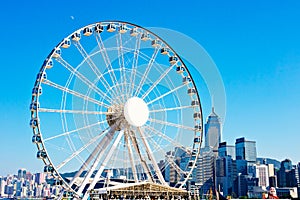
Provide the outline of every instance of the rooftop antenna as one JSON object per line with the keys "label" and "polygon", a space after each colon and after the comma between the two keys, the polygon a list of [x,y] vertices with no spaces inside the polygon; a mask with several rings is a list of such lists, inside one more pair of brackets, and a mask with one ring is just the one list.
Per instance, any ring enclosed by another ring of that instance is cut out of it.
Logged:
{"label": "rooftop antenna", "polygon": [[212,113],[214,113],[214,95],[212,95]]}

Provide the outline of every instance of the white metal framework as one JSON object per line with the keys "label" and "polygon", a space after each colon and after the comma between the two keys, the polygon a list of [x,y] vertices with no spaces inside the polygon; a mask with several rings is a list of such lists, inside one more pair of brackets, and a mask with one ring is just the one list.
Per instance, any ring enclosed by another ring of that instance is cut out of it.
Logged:
{"label": "white metal framework", "polygon": [[202,112],[199,96],[193,78],[184,62],[169,45],[151,31],[130,23],[115,21],[106,21],[89,25],[77,30],[64,39],[53,49],[44,62],[37,76],[32,93],[30,126],[33,130],[33,141],[38,149],[37,157],[45,163],[44,171],[51,174],[56,185],[64,191],[60,197],[70,196],[87,199],[89,190],[115,186],[120,184],[149,182],[166,186],[171,182],[178,188],[184,188],[196,165],[196,160],[199,153],[202,140]]}

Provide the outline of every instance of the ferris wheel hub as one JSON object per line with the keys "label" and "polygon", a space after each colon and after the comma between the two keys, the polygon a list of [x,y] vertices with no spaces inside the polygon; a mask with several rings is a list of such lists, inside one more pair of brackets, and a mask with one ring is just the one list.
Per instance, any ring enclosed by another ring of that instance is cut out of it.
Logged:
{"label": "ferris wheel hub", "polygon": [[124,109],[124,114],[125,118],[130,125],[137,127],[143,126],[147,121],[149,116],[149,110],[147,105],[144,100],[138,97],[131,97],[133,98],[129,98],[125,104]]}

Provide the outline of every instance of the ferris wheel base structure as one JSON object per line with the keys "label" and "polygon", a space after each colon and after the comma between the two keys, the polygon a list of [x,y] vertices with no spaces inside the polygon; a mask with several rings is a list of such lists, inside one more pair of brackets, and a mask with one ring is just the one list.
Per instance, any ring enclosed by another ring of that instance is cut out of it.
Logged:
{"label": "ferris wheel base structure", "polygon": [[92,190],[90,192],[90,198],[91,200],[102,199],[104,200],[109,199],[189,199],[190,196],[188,191],[182,189],[170,187],[171,186],[163,186],[159,184],[151,183],[147,182],[143,182],[141,183],[133,183],[120,185],[111,187]]}

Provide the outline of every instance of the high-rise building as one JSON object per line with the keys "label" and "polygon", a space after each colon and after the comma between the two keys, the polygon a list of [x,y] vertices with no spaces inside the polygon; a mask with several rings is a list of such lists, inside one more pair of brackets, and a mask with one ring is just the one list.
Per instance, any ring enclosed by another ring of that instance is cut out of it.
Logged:
{"label": "high-rise building", "polygon": [[22,168],[23,169],[19,169],[18,172],[18,179],[24,178],[25,180],[26,176],[26,169]]}
{"label": "high-rise building", "polygon": [[236,179],[236,167],[235,162],[232,158],[231,156],[225,156],[223,157],[218,157],[216,161],[216,186],[219,191],[222,192],[224,196],[231,195],[232,195],[234,191],[233,184],[234,179]]}
{"label": "high-rise building", "polygon": [[291,160],[287,159],[285,159],[285,160],[281,162],[281,166],[279,171],[277,173],[277,179],[278,187],[297,187],[296,171],[292,164]]}
{"label": "high-rise building", "polygon": [[220,157],[231,156],[232,159],[235,159],[236,155],[235,157],[235,146],[233,145],[227,145],[227,143],[225,142],[221,142],[223,143],[219,143],[218,152],[218,156]]}
{"label": "high-rise building", "polygon": [[256,149],[256,143],[255,141],[251,141],[247,140],[244,137],[236,139],[235,145],[236,151],[236,160],[245,160],[250,163],[256,163],[257,154]]}
{"label": "high-rise building", "polygon": [[200,189],[200,193],[202,194],[206,194],[208,193],[210,189],[215,187],[215,160],[216,158],[211,148],[207,147],[209,148],[205,148],[201,149],[201,153],[197,161],[197,183]]}
{"label": "high-rise building", "polygon": [[217,114],[215,113],[214,108],[215,107],[212,107],[212,111],[210,115],[208,117],[207,121],[205,125],[205,147],[208,148],[208,147],[212,148],[217,157],[217,155],[219,143],[221,142],[221,125],[220,120]]}

